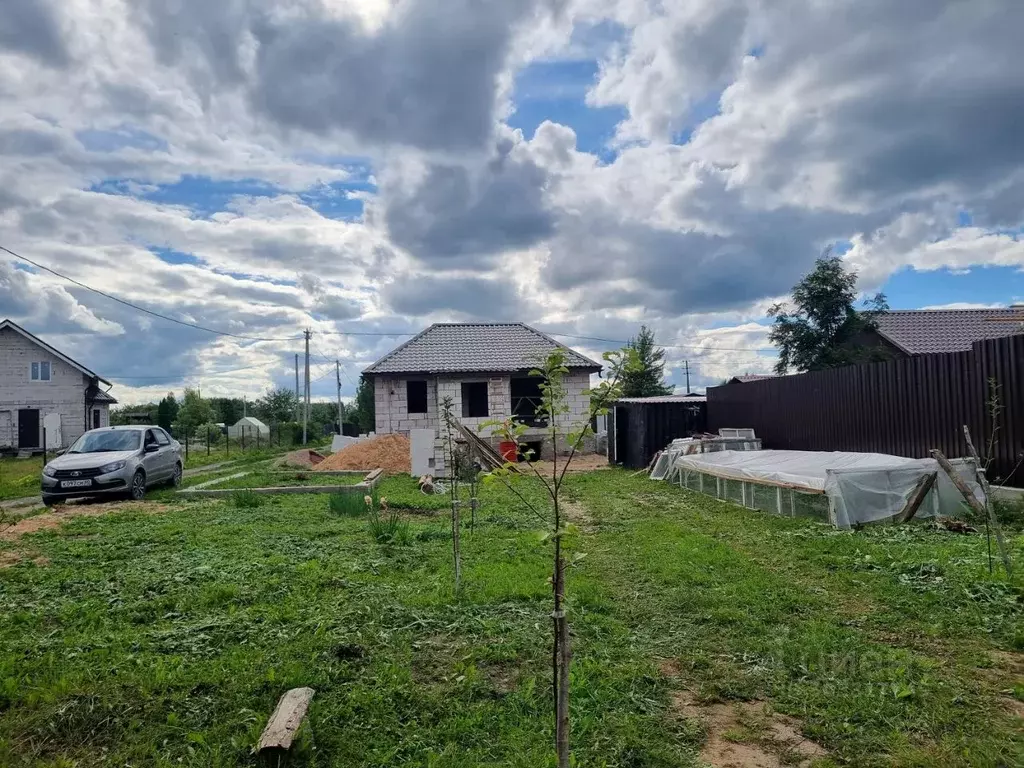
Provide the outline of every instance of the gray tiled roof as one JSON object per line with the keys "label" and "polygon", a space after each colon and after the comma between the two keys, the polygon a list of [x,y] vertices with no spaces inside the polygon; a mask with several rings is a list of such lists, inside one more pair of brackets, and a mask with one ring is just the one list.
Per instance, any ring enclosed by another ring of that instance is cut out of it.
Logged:
{"label": "gray tiled roof", "polygon": [[[972,342],[1024,333],[1024,308],[1009,308],[977,309],[904,310],[887,311],[876,316],[879,334],[908,354],[945,353],[970,350]],[[1013,318],[1019,318],[1022,322],[1014,322]]]}
{"label": "gray tiled roof", "polygon": [[417,373],[512,372],[536,368],[551,351],[560,348],[566,352],[566,365],[571,368],[582,368],[594,371],[601,369],[601,365],[579,354],[542,333],[521,323],[441,324],[432,325],[367,368],[365,374]]}

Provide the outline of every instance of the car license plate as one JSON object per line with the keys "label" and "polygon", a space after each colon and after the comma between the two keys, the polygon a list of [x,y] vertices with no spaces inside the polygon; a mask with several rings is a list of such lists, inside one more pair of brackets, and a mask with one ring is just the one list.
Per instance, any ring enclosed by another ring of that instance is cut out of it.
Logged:
{"label": "car license plate", "polygon": [[92,481],[88,479],[83,480],[66,480],[61,482],[61,487],[64,488],[91,487]]}

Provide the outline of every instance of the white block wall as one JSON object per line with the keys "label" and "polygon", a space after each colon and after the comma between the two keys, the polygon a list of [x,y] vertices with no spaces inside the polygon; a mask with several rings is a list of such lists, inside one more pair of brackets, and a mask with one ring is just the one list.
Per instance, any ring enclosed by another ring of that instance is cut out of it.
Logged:
{"label": "white block wall", "polygon": [[[444,453],[439,403],[446,397],[452,397],[454,416],[465,425],[475,431],[485,422],[511,416],[511,376],[496,376],[432,377],[427,380],[427,414],[408,414],[406,378],[375,377],[375,427],[378,434],[402,432],[407,433],[410,429],[434,428],[438,436],[435,442],[435,475],[444,476]],[[583,394],[590,387],[590,375],[586,373],[570,373],[565,379],[569,412],[558,418],[564,433],[566,427],[578,425],[589,413],[589,395]],[[488,386],[488,417],[462,417],[462,382],[486,382]],[[525,439],[545,440],[549,433],[540,427],[528,430]],[[485,430],[482,435],[489,436],[490,430]]]}
{"label": "white block wall", "polygon": [[[39,409],[39,432],[37,445],[42,447],[42,426],[46,414],[61,413],[63,446],[68,446],[81,435],[85,428],[85,394],[89,380],[77,369],[54,356],[10,328],[0,331],[0,446],[18,447],[18,410],[23,409]],[[49,362],[51,366],[51,381],[30,381],[31,362]],[[108,406],[100,405],[102,424],[109,424]]]}

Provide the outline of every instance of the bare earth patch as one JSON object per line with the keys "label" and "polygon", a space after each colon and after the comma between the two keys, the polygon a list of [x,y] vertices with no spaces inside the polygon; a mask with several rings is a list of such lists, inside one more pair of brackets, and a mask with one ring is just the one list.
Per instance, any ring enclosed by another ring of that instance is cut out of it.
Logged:
{"label": "bare earth patch", "polygon": [[0,540],[15,540],[26,534],[47,530],[59,529],[66,521],[76,517],[95,517],[117,512],[140,511],[148,513],[159,513],[170,509],[171,505],[145,502],[109,502],[94,504],[75,504],[58,506],[51,512],[24,518],[0,531]]}
{"label": "bare earth patch", "polygon": [[29,560],[38,566],[42,567],[49,564],[49,559],[39,555],[34,555],[30,553],[14,551],[0,552],[0,569],[9,568],[24,560]]}
{"label": "bare earth patch", "polygon": [[[809,768],[818,760],[827,757],[827,752],[819,745],[803,736],[797,720],[772,711],[766,703],[754,701],[704,704],[698,701],[691,691],[681,690],[671,693],[671,713],[675,716],[700,722],[707,736],[700,754],[701,761],[715,768],[783,768],[788,765]],[[658,665],[662,674],[672,679],[679,679],[679,667],[673,660],[661,660]]]}
{"label": "bare earth patch", "polygon": [[[601,454],[578,454],[574,456],[566,474],[587,472],[606,469],[610,467],[607,457]],[[550,478],[553,469],[551,461],[536,461],[533,466],[545,477]],[[565,461],[564,457],[559,457],[557,467],[561,473]]]}
{"label": "bare earth patch", "polygon": [[579,503],[563,499],[560,502],[560,509],[564,514],[567,520],[575,525],[584,532],[591,532],[596,530],[596,522],[585,507]]}

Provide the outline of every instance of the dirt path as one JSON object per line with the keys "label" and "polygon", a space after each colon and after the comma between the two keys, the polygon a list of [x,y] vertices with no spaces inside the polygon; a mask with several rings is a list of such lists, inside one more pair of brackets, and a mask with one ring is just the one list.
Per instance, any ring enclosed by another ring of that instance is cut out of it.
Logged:
{"label": "dirt path", "polygon": [[15,541],[23,535],[40,531],[58,529],[65,522],[75,517],[96,517],[116,512],[137,511],[156,513],[169,510],[171,505],[151,502],[135,502],[128,501],[91,504],[75,504],[58,506],[51,512],[19,519],[0,531],[0,541]]}
{"label": "dirt path", "polygon": [[[671,697],[670,712],[672,716],[700,722],[706,734],[706,739],[700,753],[701,760],[714,768],[781,768],[792,765],[804,768],[829,755],[825,749],[801,735],[799,721],[772,711],[766,703],[754,701],[701,704],[689,690],[676,690]],[[660,671],[676,684],[680,684],[680,670],[673,660],[664,660],[659,665]]]}

